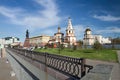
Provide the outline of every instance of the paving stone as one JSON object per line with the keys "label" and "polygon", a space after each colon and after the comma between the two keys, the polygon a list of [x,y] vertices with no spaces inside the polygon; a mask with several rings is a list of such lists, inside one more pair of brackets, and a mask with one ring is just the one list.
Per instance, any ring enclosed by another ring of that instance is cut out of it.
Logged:
{"label": "paving stone", "polygon": [[7,59],[5,58],[0,58],[0,80],[17,80],[16,76],[11,76],[10,72],[14,70],[12,69],[10,64],[9,62],[7,63],[6,64]]}
{"label": "paving stone", "polygon": [[96,65],[91,71],[90,69],[90,73],[97,73],[106,74],[110,74],[112,70],[113,66],[113,65],[100,64]]}

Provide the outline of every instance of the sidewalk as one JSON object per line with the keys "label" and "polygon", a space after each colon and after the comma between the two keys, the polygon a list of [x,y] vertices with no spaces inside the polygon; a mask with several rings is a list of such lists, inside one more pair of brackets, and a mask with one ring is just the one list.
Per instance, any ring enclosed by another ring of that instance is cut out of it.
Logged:
{"label": "sidewalk", "polygon": [[117,52],[119,64],[120,64],[120,50],[117,51]]}
{"label": "sidewalk", "polygon": [[11,72],[13,71],[11,67],[9,62],[7,63],[6,61],[8,60],[5,58],[0,58],[0,80],[17,80],[16,76],[13,75],[15,74],[11,75]]}
{"label": "sidewalk", "polygon": [[[108,62],[96,60],[92,60],[88,59],[86,60],[86,64],[93,65],[94,66],[98,64],[104,64],[113,65],[114,66],[113,69],[112,73],[111,80],[120,80],[120,62],[118,63]],[[118,57],[119,62],[120,60],[120,51],[117,51]]]}

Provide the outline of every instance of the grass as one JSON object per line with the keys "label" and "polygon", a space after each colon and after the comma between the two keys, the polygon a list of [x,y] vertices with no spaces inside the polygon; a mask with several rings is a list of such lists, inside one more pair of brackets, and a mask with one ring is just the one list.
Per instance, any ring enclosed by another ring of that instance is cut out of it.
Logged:
{"label": "grass", "polygon": [[67,49],[67,48],[62,50],[61,49],[59,53],[59,49],[55,48],[57,49],[53,48],[48,48],[46,49],[35,49],[35,51],[42,52],[48,52],[48,53],[60,55],[73,57],[80,58],[84,58],[96,60],[99,60],[113,62],[117,62],[118,61],[116,51],[115,50],[111,50],[105,49],[97,51],[92,49],[86,49],[74,50],[74,51],[71,49]]}

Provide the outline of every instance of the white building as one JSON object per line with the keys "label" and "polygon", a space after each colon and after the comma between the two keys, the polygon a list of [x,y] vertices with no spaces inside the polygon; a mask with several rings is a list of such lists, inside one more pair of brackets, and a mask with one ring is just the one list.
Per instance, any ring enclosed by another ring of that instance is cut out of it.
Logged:
{"label": "white building", "polygon": [[103,44],[107,43],[105,44],[110,44],[111,42],[112,41],[108,38],[102,38],[102,40]]}
{"label": "white building", "polygon": [[110,38],[105,38],[101,35],[93,35],[91,29],[89,28],[88,27],[85,31],[83,42],[83,45],[92,45],[97,41],[101,44],[110,44],[112,42],[108,39]]}
{"label": "white building", "polygon": [[54,38],[55,42],[58,42],[62,43],[63,42],[62,39],[64,39],[64,33],[61,32],[61,28],[59,26],[58,28],[58,32],[54,34]]}
{"label": "white building", "polygon": [[83,42],[84,45],[93,45],[94,43],[94,38],[92,34],[92,32],[90,28],[87,28],[85,31]]}
{"label": "white building", "polygon": [[13,43],[17,43],[21,41],[18,40],[20,39],[16,37],[6,37],[4,38],[5,42],[5,45],[9,45]]}
{"label": "white building", "polygon": [[6,38],[1,38],[0,41],[0,48],[4,48],[6,46],[14,44],[12,43],[16,44],[18,43],[19,44],[20,43],[19,38],[15,37],[4,37]]}
{"label": "white building", "polygon": [[67,43],[71,45],[76,44],[76,38],[74,30],[72,26],[72,23],[70,18],[68,18],[68,25],[66,29],[66,30],[65,43]]}

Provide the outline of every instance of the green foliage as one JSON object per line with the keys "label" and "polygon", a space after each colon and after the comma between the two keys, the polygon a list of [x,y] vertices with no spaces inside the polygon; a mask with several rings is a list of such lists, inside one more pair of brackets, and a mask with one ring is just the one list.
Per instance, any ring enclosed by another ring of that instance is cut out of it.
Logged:
{"label": "green foliage", "polygon": [[101,44],[97,41],[96,41],[93,46],[93,49],[97,50],[101,50],[102,48],[102,44]]}
{"label": "green foliage", "polygon": [[79,44],[77,46],[80,48],[82,48],[83,44],[83,41],[79,40],[77,43]]}
{"label": "green foliage", "polygon": [[59,54],[59,53],[57,48],[50,48],[46,49],[37,49],[34,51],[43,52],[48,52],[48,53],[60,55],[74,57],[80,58],[84,58],[98,60],[108,61],[113,62],[117,62],[117,55],[115,50],[102,49],[102,50],[97,51],[93,49],[79,49],[78,51],[78,49],[74,51],[70,49],[66,48],[65,48],[59,52],[61,53]]}
{"label": "green foliage", "polygon": [[64,48],[64,44],[60,44],[60,49],[63,50]]}
{"label": "green foliage", "polygon": [[111,39],[112,43],[112,49],[116,49],[115,46],[116,44],[120,44],[120,37],[116,37],[118,38]]}
{"label": "green foliage", "polygon": [[115,44],[120,44],[120,37],[119,37],[112,39],[112,43]]}
{"label": "green foliage", "polygon": [[73,45],[73,51],[77,50],[77,46],[75,45]]}

